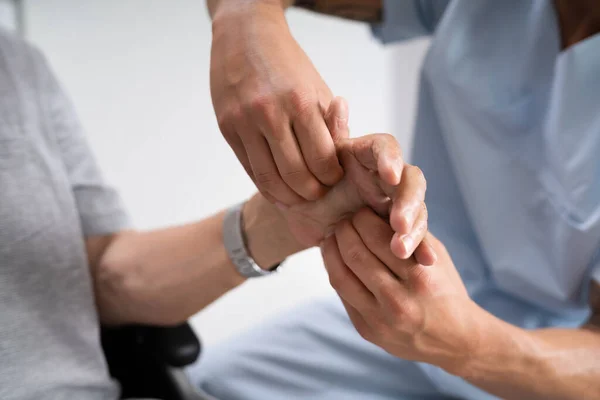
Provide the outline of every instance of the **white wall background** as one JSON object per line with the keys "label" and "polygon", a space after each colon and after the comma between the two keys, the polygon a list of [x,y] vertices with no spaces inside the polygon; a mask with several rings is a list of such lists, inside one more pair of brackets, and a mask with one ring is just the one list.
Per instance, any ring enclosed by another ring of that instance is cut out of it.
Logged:
{"label": "white wall background", "polygon": [[[203,0],[27,0],[25,10],[26,36],[43,49],[76,105],[81,118],[89,133],[89,139],[108,180],[119,189],[138,228],[151,228],[199,219],[249,196],[255,190],[218,131],[211,103],[208,79],[211,30]],[[372,37],[365,25],[312,15],[299,11],[289,11],[289,21],[293,32],[334,92],[349,99],[351,115],[350,123],[353,135],[375,132],[394,132],[406,147],[410,140],[417,71],[427,43],[415,42],[384,50]],[[215,342],[258,322],[265,317],[316,296],[332,294],[317,251],[311,250],[290,259],[288,266],[277,276],[249,282],[216,302],[193,319],[194,325],[207,343]],[[399,78],[389,80],[392,73]]]}
{"label": "white wall background", "polygon": [[18,8],[13,0],[0,0],[0,26],[10,31],[17,31],[18,23],[19,21]]}

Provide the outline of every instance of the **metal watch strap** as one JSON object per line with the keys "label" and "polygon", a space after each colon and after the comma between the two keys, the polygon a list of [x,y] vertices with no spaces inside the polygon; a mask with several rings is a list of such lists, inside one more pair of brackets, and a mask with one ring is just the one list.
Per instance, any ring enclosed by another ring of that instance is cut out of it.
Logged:
{"label": "metal watch strap", "polygon": [[230,259],[239,273],[246,278],[253,278],[268,275],[274,272],[279,265],[274,266],[272,270],[267,270],[260,268],[250,256],[247,251],[246,244],[243,231],[242,210],[245,203],[241,203],[226,210],[223,222],[223,241],[227,252]]}

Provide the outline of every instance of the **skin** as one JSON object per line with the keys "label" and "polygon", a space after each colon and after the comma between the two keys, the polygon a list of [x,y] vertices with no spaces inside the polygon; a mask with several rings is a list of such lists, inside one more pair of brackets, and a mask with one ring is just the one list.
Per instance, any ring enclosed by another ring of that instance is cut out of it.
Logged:
{"label": "skin", "polygon": [[[374,212],[366,210],[340,223],[322,245],[323,254],[332,284],[344,302],[352,321],[363,337],[399,357],[428,362],[439,366],[500,397],[520,399],[567,399],[600,398],[600,286],[594,281],[590,287],[590,305],[593,316],[579,329],[549,329],[526,331],[495,318],[470,300],[452,262],[443,245],[429,234],[426,239],[439,257],[432,267],[424,267],[410,258],[399,259],[394,248],[398,227],[392,217],[391,226]],[[303,198],[313,198],[326,190],[327,182],[320,180],[320,185],[310,177],[300,182],[289,182],[284,179],[290,167],[279,162],[275,154],[291,151],[298,160],[308,154],[302,144],[312,134],[313,145],[330,152],[331,148],[325,130],[317,128],[318,112],[332,98],[321,77],[290,35],[283,11],[295,2],[288,0],[207,0],[213,20],[213,66],[218,67],[228,63],[239,73],[235,79],[227,79],[216,67],[212,78],[216,94],[215,110],[224,122],[237,120],[221,112],[229,105],[237,106],[239,99],[261,99],[255,103],[269,106],[255,108],[251,115],[277,115],[270,119],[272,128],[267,137],[274,136],[278,126],[285,133],[289,125],[300,146],[290,150],[243,147],[232,138],[251,134],[238,129],[233,135],[225,126],[224,134],[241,161],[248,166],[249,153],[272,154],[274,161],[268,167],[270,187],[258,186],[273,199],[295,205],[294,193]],[[554,0],[563,51],[600,32],[600,5],[597,0]],[[314,0],[298,2],[297,6],[326,14],[371,22],[380,21],[385,11],[380,0]],[[312,133],[300,128],[295,129],[298,120],[304,118],[312,123]],[[299,115],[293,112],[299,107],[313,112]]]}
{"label": "skin", "polygon": [[[106,324],[142,324],[171,325],[181,323],[220,296],[244,281],[229,260],[222,239],[223,211],[204,220],[180,226],[145,232],[121,232],[110,235],[86,238],[87,251],[95,286],[96,301],[102,322]],[[432,264],[436,260],[429,242],[423,241],[427,227],[427,217],[424,206],[425,182],[421,175],[401,176],[415,167],[402,163],[399,146],[392,136],[380,134],[340,141],[337,146],[344,169],[348,171],[344,178],[319,200],[279,209],[258,193],[245,204],[243,212],[243,226],[249,252],[260,267],[267,269],[295,253],[319,244],[340,220],[366,206],[378,209],[387,219],[388,211],[404,224],[405,234],[412,238],[411,245],[401,249],[403,257],[408,258],[415,254],[424,264]],[[342,135],[347,135],[347,108],[343,100],[338,98],[332,102],[332,106],[327,114],[329,129]]]}
{"label": "skin", "polygon": [[593,282],[590,288],[591,318],[578,329],[553,329],[525,330],[502,321],[481,308],[470,299],[451,258],[442,243],[429,234],[426,240],[433,246],[438,260],[431,266],[422,266],[412,258],[401,260],[394,256],[387,244],[394,233],[390,226],[370,209],[365,209],[337,225],[334,236],[329,236],[321,246],[323,256],[330,280],[343,302],[352,322],[362,337],[400,358],[424,362],[439,366],[452,374],[462,377],[477,386],[503,399],[600,399],[600,284]]}
{"label": "skin", "polygon": [[[258,1],[214,1],[207,2],[213,22],[210,80],[213,104],[221,132],[260,191],[269,201],[290,205],[318,199],[332,186],[342,179],[343,172],[337,157],[335,143],[341,139],[328,129],[323,117],[333,98],[331,91],[290,33],[284,14],[285,8],[291,5],[291,1],[272,0]],[[371,1],[353,1],[355,6],[363,6],[363,11],[356,13],[354,7],[338,9],[339,14],[359,18],[372,10]],[[312,2],[304,2],[304,8],[313,8]]]}
{"label": "skin", "polygon": [[560,28],[562,46],[563,50],[568,48],[578,43],[595,34],[600,32],[600,3],[596,0],[578,0],[574,1],[562,0],[555,0],[554,2],[558,17]]}

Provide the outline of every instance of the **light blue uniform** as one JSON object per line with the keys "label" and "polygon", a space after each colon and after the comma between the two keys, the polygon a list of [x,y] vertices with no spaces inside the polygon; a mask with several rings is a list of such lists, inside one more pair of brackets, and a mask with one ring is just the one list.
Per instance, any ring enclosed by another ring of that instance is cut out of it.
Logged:
{"label": "light blue uniform", "polygon": [[[489,1],[390,0],[385,3],[385,22],[373,30],[385,42],[434,34],[432,44],[424,63],[412,161],[421,167],[428,181],[428,205],[431,231],[445,243],[473,299],[485,309],[508,322],[526,328],[579,326],[588,317],[587,294],[591,279],[600,279],[600,35],[596,35],[561,52],[559,28],[553,2],[516,0]],[[209,350],[191,373],[202,388],[223,400],[244,399],[362,399],[382,400],[444,398],[489,399],[494,397],[434,366],[399,360],[358,337],[338,301],[330,298],[289,313],[219,347]]]}

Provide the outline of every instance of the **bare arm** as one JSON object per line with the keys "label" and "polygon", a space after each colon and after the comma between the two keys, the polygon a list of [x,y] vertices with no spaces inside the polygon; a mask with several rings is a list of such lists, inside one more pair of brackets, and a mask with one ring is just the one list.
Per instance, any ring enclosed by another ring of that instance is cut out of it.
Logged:
{"label": "bare arm", "polygon": [[[382,16],[383,0],[253,0],[254,3],[270,4],[276,6],[286,9],[291,6],[307,9],[316,12],[358,21],[371,22],[378,22],[382,20]],[[239,0],[207,0],[207,7],[212,18],[220,6],[230,5],[234,7],[240,7]]]}
{"label": "bare arm", "polygon": [[[229,260],[221,238],[223,212],[201,221],[181,226],[145,232],[124,232],[112,236],[94,237],[87,239],[88,255],[94,278],[97,304],[102,322],[112,324],[143,323],[147,324],[170,325],[182,322],[223,294],[242,283],[244,279],[237,272]],[[279,211],[257,194],[246,204],[243,215],[249,251],[261,267],[271,267],[290,255],[303,249],[289,233],[286,222]]]}
{"label": "bare arm", "polygon": [[298,7],[325,14],[363,22],[378,22],[382,21],[382,0],[296,0],[294,5]]}
{"label": "bare arm", "polygon": [[[344,18],[354,20],[368,22],[379,22],[382,18],[382,0],[255,0],[255,1],[282,7],[284,9],[293,6],[306,9],[320,13]],[[218,7],[228,3],[233,5],[237,0],[207,0],[207,6],[211,17],[214,17]]]}
{"label": "bare arm", "polygon": [[499,321],[487,325],[479,336],[484,344],[484,351],[473,358],[462,375],[472,383],[492,393],[507,399],[600,399],[600,284],[593,282],[590,289],[590,303],[592,310],[592,315],[585,325],[578,329],[546,329],[526,331]]}
{"label": "bare arm", "polygon": [[364,210],[337,225],[335,235],[326,240],[321,247],[325,263],[332,285],[337,291],[352,322],[361,336],[399,358],[436,365],[503,399],[561,399],[600,399],[600,284],[593,282],[590,288],[591,318],[577,329],[558,328],[527,330],[503,321],[482,308],[471,299],[448,252],[440,241],[429,235],[427,240],[432,245],[437,256],[432,267],[425,267],[415,260],[397,258],[387,242],[395,233],[387,222],[371,210]]}
{"label": "bare arm", "polygon": [[[125,232],[110,236],[87,238],[87,251],[95,286],[96,303],[103,323],[118,324],[135,323],[165,325],[180,323],[243,281],[229,260],[222,239],[223,212],[204,220],[186,225],[147,232]],[[410,245],[404,242],[399,255],[408,259],[414,253],[423,264],[431,263],[435,257],[419,235],[427,219],[417,218],[425,195],[424,182],[415,182],[400,176],[413,169],[404,165],[398,143],[391,135],[380,134],[345,140],[337,146],[347,174],[322,198],[314,202],[307,202],[281,210],[271,204],[261,195],[257,194],[246,203],[242,212],[244,234],[248,251],[260,267],[270,268],[288,256],[309,247],[318,245],[336,222],[366,205],[378,206],[391,212],[390,220],[396,221],[400,233],[413,239]],[[332,131],[347,130],[347,109],[341,99],[335,99],[326,117]]]}

